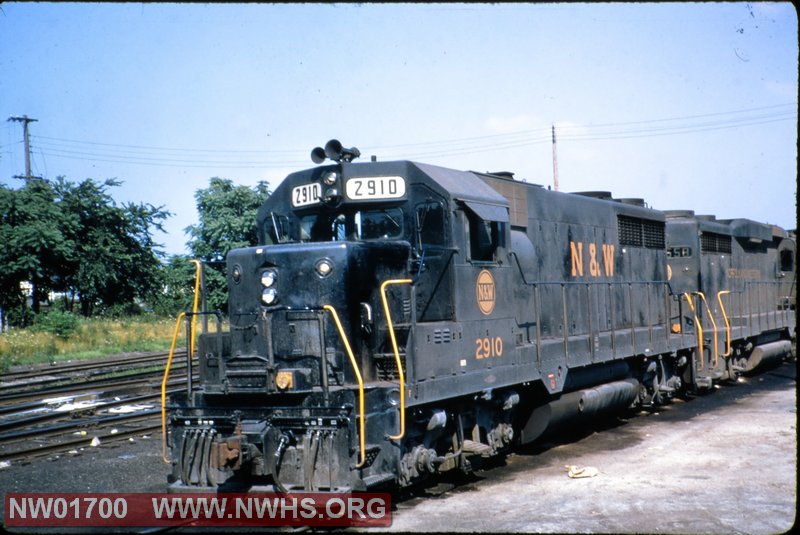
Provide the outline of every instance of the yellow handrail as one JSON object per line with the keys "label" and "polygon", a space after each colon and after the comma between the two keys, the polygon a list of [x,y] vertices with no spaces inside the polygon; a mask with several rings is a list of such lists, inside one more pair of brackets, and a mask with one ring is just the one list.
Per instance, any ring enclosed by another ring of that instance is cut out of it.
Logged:
{"label": "yellow handrail", "polygon": [[200,289],[201,271],[201,262],[195,259],[190,261],[196,265],[196,278],[194,292],[194,296],[192,312],[192,318],[189,345],[189,358],[194,358],[194,337],[198,307]]}
{"label": "yellow handrail", "polygon": [[403,438],[405,431],[405,386],[404,373],[400,359],[394,330],[390,312],[387,301],[386,290],[387,286],[395,284],[410,284],[414,281],[411,279],[390,279],[382,283],[381,288],[381,295],[384,311],[386,318],[395,359],[398,372],[400,396],[400,431],[398,435],[388,437],[392,440],[398,440]]}
{"label": "yellow handrail", "polygon": [[694,320],[697,334],[698,342],[698,349],[700,353],[700,369],[704,368],[703,336],[702,326],[697,315],[693,301],[693,300],[688,292],[687,292],[682,295],[686,298],[694,317]]}
{"label": "yellow handrail", "polygon": [[[166,464],[171,462],[166,453],[166,388],[177,339],[181,322],[187,313],[181,312],[178,317],[167,363],[161,387],[161,404],[162,436],[162,458]],[[199,299],[201,271],[201,262],[195,259],[190,261],[196,265],[196,278],[195,283],[191,326],[188,334],[189,340],[189,353],[187,357],[189,359],[193,358],[194,354],[194,336]]]}
{"label": "yellow handrail", "polygon": [[336,311],[331,305],[324,305],[323,308],[331,313],[347,353],[356,376],[359,387],[359,432],[360,460],[356,467],[359,468],[365,464],[366,458],[365,435],[365,415],[364,386],[363,380],[350,345]]}
{"label": "yellow handrail", "polygon": [[165,463],[169,464],[171,462],[166,453],[167,448],[166,443],[166,389],[172,361],[181,323],[185,316],[185,312],[181,312],[178,317],[170,350],[161,387],[161,413],[162,435],[162,457]]}
{"label": "yellow handrail", "polygon": [[718,363],[718,336],[716,323],[712,312],[708,304],[705,296],[703,292],[693,292],[698,295],[699,295],[704,303],[713,327],[713,335],[714,345],[713,349],[714,357],[714,366],[717,367]]}
{"label": "yellow handrail", "polygon": [[731,340],[731,329],[726,310],[723,304],[722,299],[722,295],[732,293],[728,290],[724,290],[717,293],[717,297],[720,307],[722,311],[726,327],[726,352],[721,356],[726,357],[730,357],[732,353]]}

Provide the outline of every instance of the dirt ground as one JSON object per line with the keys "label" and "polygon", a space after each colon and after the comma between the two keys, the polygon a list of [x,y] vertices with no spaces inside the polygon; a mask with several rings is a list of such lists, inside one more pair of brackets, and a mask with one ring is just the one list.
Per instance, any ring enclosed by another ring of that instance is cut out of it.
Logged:
{"label": "dirt ground", "polygon": [[[677,402],[660,411],[616,419],[593,431],[517,451],[502,466],[486,469],[455,485],[446,480],[395,500],[392,526],[384,531],[406,532],[667,533],[783,533],[793,528],[797,506],[796,361],[687,402]],[[128,442],[85,449],[78,455],[68,455],[0,468],[0,492],[164,492],[168,467],[162,462],[160,435]],[[566,469],[568,465],[597,468],[595,477],[570,479]]]}
{"label": "dirt ground", "polygon": [[[794,526],[797,507],[796,363],[792,363],[687,402],[678,402],[658,412],[617,420],[598,432],[544,448],[530,448],[508,458],[506,465],[478,474],[476,481],[436,496],[420,496],[397,505],[390,531],[587,533],[733,533],[764,534],[788,532]],[[596,467],[598,475],[588,478],[569,479],[565,466]]]}

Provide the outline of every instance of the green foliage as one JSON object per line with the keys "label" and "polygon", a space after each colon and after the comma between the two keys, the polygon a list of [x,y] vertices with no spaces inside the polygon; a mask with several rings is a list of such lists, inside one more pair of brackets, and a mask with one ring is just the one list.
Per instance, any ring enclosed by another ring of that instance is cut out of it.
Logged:
{"label": "green foliage", "polygon": [[[73,315],[77,325],[76,329],[67,339],[37,327],[23,329],[13,328],[6,332],[0,333],[0,372],[13,365],[60,361],[74,359],[89,358],[124,352],[165,350],[170,347],[175,326],[175,318],[165,319],[146,314],[132,318],[119,319],[99,318],[83,318]],[[185,347],[184,331],[181,330],[177,347]]]}
{"label": "green foliage", "polygon": [[[72,220],[63,217],[56,193],[51,183],[44,180],[31,180],[18,190],[12,190],[4,186],[0,195],[2,214],[0,221],[0,239],[4,245],[0,252],[0,290],[2,295],[0,305],[5,309],[18,307],[25,302],[21,298],[20,283],[24,281],[31,283],[33,301],[33,313],[38,312],[38,306],[48,291],[60,289],[60,272],[64,265],[73,254],[74,243],[64,234],[71,230]],[[23,309],[22,321],[26,323],[30,319]]]}
{"label": "green foliage", "polygon": [[[101,183],[88,178],[80,183],[71,183],[60,177],[55,181],[30,179],[18,191],[0,185],[0,240],[5,245],[0,251],[0,303],[6,324],[27,325],[51,292],[69,295],[64,304],[70,312],[78,301],[82,315],[123,305],[145,297],[159,286],[160,255],[152,238],[153,230],[163,230],[162,223],[170,214],[162,208],[146,204],[126,204],[118,207],[107,190],[120,184],[116,179],[109,179]],[[24,281],[31,285],[32,314],[28,313],[20,286]]]}
{"label": "green foliage", "polygon": [[[174,317],[179,311],[191,309],[195,282],[195,267],[190,257],[178,255],[165,260],[152,236],[170,214],[163,208],[144,203],[117,205],[108,191],[121,183],[113,178],[100,182],[88,179],[76,184],[60,177],[55,180],[31,180],[15,190],[0,184],[0,297],[0,310],[4,327],[30,325],[37,319],[35,328],[68,338],[74,316],[64,313],[40,314],[39,306],[53,294],[57,295],[58,308],[88,316],[101,314],[107,317],[133,316],[147,312]],[[230,179],[210,178],[209,187],[195,193],[200,222],[185,229],[190,236],[188,244],[193,256],[205,262],[207,309],[227,309],[224,258],[231,249],[257,245],[256,213],[270,193],[266,182],[260,182],[255,187],[235,186]]]}
{"label": "green foliage", "polygon": [[79,324],[79,318],[73,314],[65,311],[57,311],[57,310],[37,315],[34,322],[34,331],[46,332],[65,340],[71,337],[77,331]]}
{"label": "green foliage", "polygon": [[158,286],[158,275],[160,263],[151,234],[151,227],[162,230],[162,221],[170,215],[167,211],[147,204],[126,204],[119,208],[107,192],[107,188],[119,185],[118,181],[110,179],[101,184],[88,180],[76,185],[60,179],[56,186],[63,204],[74,223],[72,227],[77,233],[73,236],[75,259],[69,265],[69,275],[64,282],[67,288],[80,296],[81,310],[88,317],[96,306],[109,307],[132,302],[136,297],[144,297]]}
{"label": "green foliage", "polygon": [[256,222],[257,211],[270,194],[267,183],[262,181],[252,188],[244,186],[234,186],[232,180],[215,177],[210,179],[209,188],[198,190],[195,194],[200,223],[189,227],[185,230],[192,237],[188,244],[194,256],[206,262],[206,292],[208,309],[227,310],[227,294],[225,286],[225,272],[224,259],[229,251],[236,248],[258,245]]}
{"label": "green foliage", "polygon": [[104,308],[100,311],[99,316],[108,318],[129,319],[142,315],[144,311],[142,306],[136,302],[130,301],[132,302],[118,303]]}
{"label": "green foliage", "polygon": [[215,310],[228,311],[228,297],[227,284],[225,272],[225,265],[221,263],[206,265],[205,272],[206,282],[205,286],[206,292],[207,310],[211,311]]}
{"label": "green foliage", "polygon": [[154,313],[160,316],[175,317],[182,311],[191,310],[193,303],[196,267],[191,261],[190,257],[182,255],[172,255],[167,262],[161,265],[159,277],[161,284],[160,289],[152,293],[148,298],[148,303]]}
{"label": "green foliage", "polygon": [[245,186],[234,186],[232,180],[215,177],[210,179],[209,188],[198,190],[195,194],[196,203],[200,221],[198,225],[192,225],[186,229],[192,238],[188,244],[194,256],[207,260],[222,258],[232,249],[257,245],[257,231],[255,222],[258,209],[269,196],[268,184],[262,181],[252,189]]}

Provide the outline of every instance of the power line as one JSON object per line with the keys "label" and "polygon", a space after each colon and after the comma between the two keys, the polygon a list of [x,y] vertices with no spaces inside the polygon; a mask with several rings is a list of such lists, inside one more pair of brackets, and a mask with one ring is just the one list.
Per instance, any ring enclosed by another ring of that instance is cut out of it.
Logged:
{"label": "power line", "polygon": [[[395,145],[390,145],[371,147],[373,149],[397,149],[436,145],[459,144],[468,143],[473,141],[478,142],[491,139],[505,138],[534,135],[536,140],[550,140],[550,127],[542,127],[537,129],[520,131],[509,133],[445,140],[433,142],[425,142]],[[590,129],[595,128],[624,126],[657,122],[682,120],[716,116],[747,113],[790,106],[797,107],[793,104],[782,104],[778,105],[725,112],[719,112],[710,114],[692,115],[679,117],[655,119],[642,121],[577,125],[559,125],[559,129]],[[796,114],[796,111],[784,112]]]}
{"label": "power line", "polygon": [[[47,140],[71,144],[80,144],[115,148],[120,149],[134,149],[134,153],[143,150],[153,150],[161,152],[200,152],[242,155],[241,154],[265,155],[282,154],[304,154],[306,150],[256,150],[196,148],[171,148],[141,145],[132,145],[73,140],[63,138],[43,136],[37,136],[37,139]],[[743,114],[792,106],[795,111],[783,113],[796,113],[796,104],[791,103],[738,110],[701,114],[627,122],[608,123],[577,125],[559,125],[559,129],[580,128],[598,128],[623,126],[671,121],[678,121],[727,115]],[[437,141],[375,146],[371,149],[403,149],[411,147],[428,147],[438,145],[463,144],[473,142],[481,142],[485,140],[507,138],[515,136],[538,135],[550,134],[550,127],[544,127],[537,129],[520,131],[508,133],[442,140]]]}
{"label": "power line", "polygon": [[[168,167],[182,167],[275,168],[297,166],[307,163],[307,150],[258,150],[175,148],[82,141],[48,136],[33,136],[37,149],[44,156],[77,160]],[[797,119],[796,104],[787,103],[739,110],[636,121],[592,124],[558,124],[559,138],[564,141],[592,141],[643,138],[658,136],[686,134],[755,126]],[[364,150],[371,152],[384,152],[383,159],[398,157],[405,159],[433,158],[512,149],[551,142],[551,127],[541,127],[517,132],[404,144],[372,146]]]}
{"label": "power line", "polygon": [[797,111],[797,103],[786,103],[775,105],[767,106],[731,111],[710,113],[669,118],[652,119],[640,121],[614,123],[594,124],[585,125],[588,127],[621,126],[658,122],[673,121],[726,115],[741,114],[767,110],[769,109],[784,108],[791,106]]}
{"label": "power line", "polygon": [[153,157],[146,154],[136,155],[126,155],[122,154],[90,152],[78,150],[67,150],[36,144],[37,149],[42,153],[49,156],[79,160],[102,161],[121,163],[173,166],[203,167],[208,166],[225,166],[236,167],[277,166],[294,165],[307,162],[303,160],[276,160],[264,159],[260,160],[248,159],[223,160],[217,159],[210,160],[194,158],[190,159],[182,158],[171,158]]}
{"label": "power line", "polygon": [[796,120],[796,114],[788,115],[743,119],[729,122],[702,123],[694,125],[681,125],[643,129],[623,130],[616,132],[604,132],[595,134],[589,133],[566,133],[562,137],[580,141],[591,141],[609,139],[626,139],[701,132],[720,130],[773,123],[792,119]]}
{"label": "power line", "polygon": [[21,140],[17,141],[16,141],[1,145],[0,144],[0,149],[17,145],[18,145],[24,142]]}
{"label": "power line", "polygon": [[222,153],[245,154],[287,154],[296,153],[298,150],[247,150],[225,149],[206,149],[184,148],[170,148],[140,145],[134,145],[116,144],[86,141],[73,140],[61,138],[45,136],[37,136],[38,139],[54,141],[69,144],[81,144],[97,146],[108,147],[131,149],[142,149],[169,152],[201,152]]}

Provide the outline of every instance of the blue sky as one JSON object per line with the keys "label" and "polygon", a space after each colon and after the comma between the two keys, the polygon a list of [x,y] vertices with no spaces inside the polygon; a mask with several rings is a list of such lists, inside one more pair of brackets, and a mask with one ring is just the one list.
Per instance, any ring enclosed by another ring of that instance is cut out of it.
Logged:
{"label": "blue sky", "polygon": [[30,124],[33,174],[53,179],[60,175],[72,180],[118,178],[125,184],[110,191],[117,200],[160,204],[174,213],[157,239],[168,253],[184,253],[186,226],[198,222],[193,195],[216,175],[250,187],[263,179],[274,189],[289,172],[311,166],[310,150],[334,137],[382,160],[409,159],[460,169],[515,172],[517,178],[545,185],[553,184],[552,124],[556,126],[559,186],[562,191],[608,190],[616,197],[640,197],[657,209],[689,209],[723,218],[743,217],[796,228],[798,51],[798,18],[791,3],[449,4],[171,4],[21,3],[0,3],[0,182],[18,188],[25,167],[21,124],[5,118],[24,115],[38,120]]}

